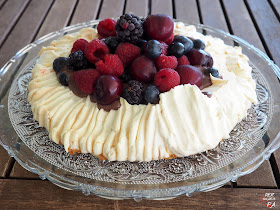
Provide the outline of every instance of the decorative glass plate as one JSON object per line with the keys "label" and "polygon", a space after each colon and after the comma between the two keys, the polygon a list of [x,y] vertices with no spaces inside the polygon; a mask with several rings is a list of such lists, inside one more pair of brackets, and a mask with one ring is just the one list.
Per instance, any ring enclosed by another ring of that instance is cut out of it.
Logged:
{"label": "decorative glass plate", "polygon": [[214,149],[196,155],[168,160],[162,160],[147,162],[136,162],[100,161],[90,154],[77,154],[72,156],[65,152],[63,146],[56,144],[49,139],[47,130],[39,127],[37,122],[33,120],[30,106],[27,100],[27,87],[31,77],[31,71],[38,58],[37,54],[42,46],[48,46],[52,40],[56,40],[65,34],[79,31],[82,27],[96,27],[99,21],[92,21],[67,27],[59,31],[51,33],[43,37],[19,51],[0,71],[0,97],[1,101],[0,110],[0,143],[24,168],[39,175],[42,179],[46,178],[58,186],[68,189],[81,191],[87,195],[92,193],[99,196],[114,199],[134,198],[135,200],[148,199],[164,199],[173,198],[183,194],[190,195],[195,192],[208,191],[213,190],[222,186],[229,181],[234,181],[239,177],[252,172],[280,146],[278,125],[280,120],[279,107],[280,95],[277,91],[280,87],[278,80],[280,73],[279,68],[262,52],[242,39],[211,27],[202,25],[195,25],[199,31],[222,39],[229,45],[242,47],[244,52],[249,58],[253,70],[252,74],[257,84],[258,104],[254,105],[248,112],[248,116],[233,129],[229,139],[224,140]]}

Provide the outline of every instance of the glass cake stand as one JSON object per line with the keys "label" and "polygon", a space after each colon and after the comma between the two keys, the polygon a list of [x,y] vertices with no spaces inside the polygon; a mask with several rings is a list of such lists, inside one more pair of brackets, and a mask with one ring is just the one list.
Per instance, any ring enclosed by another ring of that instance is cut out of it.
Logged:
{"label": "glass cake stand", "polygon": [[229,139],[223,140],[215,149],[183,158],[145,162],[135,162],[101,161],[89,154],[79,154],[72,156],[65,152],[63,146],[57,145],[50,140],[45,129],[39,127],[37,122],[33,120],[30,106],[27,101],[27,87],[31,77],[31,71],[38,58],[37,54],[42,46],[48,46],[51,42],[66,34],[76,32],[85,27],[96,27],[99,20],[89,22],[67,27],[61,30],[51,33],[28,45],[16,53],[0,71],[0,143],[17,162],[26,169],[37,174],[43,179],[48,179],[53,183],[65,189],[81,191],[86,195],[93,194],[102,197],[113,199],[123,199],[132,198],[138,201],[142,199],[169,199],[184,194],[188,196],[195,192],[203,192],[216,189],[231,181],[235,181],[239,177],[251,173],[280,146],[279,135],[280,113],[279,115],[280,87],[278,80],[280,76],[280,70],[265,54],[245,41],[237,37],[205,25],[195,25],[200,32],[221,38],[226,43],[233,46],[241,46],[244,52],[249,58],[253,70],[252,74],[257,84],[258,104],[254,105],[248,112],[248,116],[233,129]]}

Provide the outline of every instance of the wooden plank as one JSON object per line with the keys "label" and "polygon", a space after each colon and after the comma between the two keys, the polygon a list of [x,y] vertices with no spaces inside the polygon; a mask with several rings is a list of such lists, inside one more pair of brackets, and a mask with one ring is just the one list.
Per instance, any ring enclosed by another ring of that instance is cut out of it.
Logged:
{"label": "wooden plank", "polygon": [[41,27],[39,32],[36,36],[36,39],[51,32],[58,30],[66,26],[69,21],[74,8],[77,0],[66,0],[68,1],[62,0],[56,0],[53,5],[49,13],[44,22],[44,27]]}
{"label": "wooden plank", "polygon": [[187,23],[193,24],[197,24],[200,23],[198,10],[196,0],[175,0],[175,4],[176,18],[180,20],[184,20]]}
{"label": "wooden plank", "polygon": [[6,0],[0,0],[0,7],[2,10],[2,5],[3,7]]}
{"label": "wooden plank", "polygon": [[101,0],[80,0],[78,3],[71,21],[71,25],[73,25],[79,23],[86,22],[91,20],[96,19],[98,10],[101,2]]}
{"label": "wooden plank", "polygon": [[278,17],[279,20],[280,12],[280,1],[278,0],[270,0],[277,13]]}
{"label": "wooden plank", "polygon": [[123,0],[104,0],[102,6],[100,13],[98,18],[101,19],[117,17],[121,16],[123,14],[123,10],[125,1]]}
{"label": "wooden plank", "polygon": [[271,166],[268,160],[266,160],[260,167],[250,174],[248,175],[243,176],[237,179],[237,187],[251,187],[270,188],[277,188],[277,185],[272,171]]}
{"label": "wooden plank", "polygon": [[134,14],[138,16],[146,17],[148,14],[148,9],[149,5],[148,4],[148,0],[141,0],[143,1],[135,0],[127,0],[126,4],[125,13],[132,14]]}
{"label": "wooden plank", "polygon": [[10,174],[9,178],[21,178],[36,179],[40,179],[38,175],[30,172],[22,167],[19,163],[15,162],[14,166]]}
{"label": "wooden plank", "polygon": [[53,184],[47,181],[35,180],[16,180],[2,179],[0,182],[0,198],[1,208],[8,209],[46,209],[44,208],[53,209],[61,208],[66,209],[83,209],[87,208],[96,209],[166,209],[198,209],[226,209],[255,209],[266,208],[266,206],[260,202],[267,195],[264,193],[273,193],[277,205],[280,198],[279,190],[275,189],[257,189],[235,188],[221,188],[214,191],[203,193],[199,193],[195,194],[190,197],[182,196],[174,199],[162,201],[150,200],[144,200],[137,202],[131,199],[127,200],[109,200],[92,195],[88,196],[83,195],[81,192],[70,191],[60,188]]}
{"label": "wooden plank", "polygon": [[10,157],[5,149],[1,146],[0,147],[0,176],[2,179],[5,175],[5,171],[6,173],[8,166],[9,168],[9,161]]}
{"label": "wooden plank", "polygon": [[[6,38],[12,28],[28,4],[29,0],[10,0],[5,4],[1,10],[0,17],[0,47]],[[1,2],[0,4],[1,6]]]}
{"label": "wooden plank", "polygon": [[172,1],[170,0],[155,0],[151,1],[151,14],[166,14],[172,17],[173,17]]}
{"label": "wooden plank", "polygon": [[247,2],[249,7],[262,35],[265,42],[274,61],[279,67],[280,65],[280,48],[276,46],[280,46],[280,25],[279,21],[274,13],[272,9],[267,1],[259,0],[248,0]]}

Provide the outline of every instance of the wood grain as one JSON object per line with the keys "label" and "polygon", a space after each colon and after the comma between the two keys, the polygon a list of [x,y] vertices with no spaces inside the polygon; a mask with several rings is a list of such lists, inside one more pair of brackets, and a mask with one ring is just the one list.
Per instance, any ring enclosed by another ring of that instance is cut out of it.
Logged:
{"label": "wood grain", "polygon": [[193,24],[197,24],[200,23],[199,18],[199,14],[197,6],[196,0],[175,0],[175,4],[176,16],[177,19],[183,20],[187,23]]}
{"label": "wood grain", "polygon": [[28,179],[40,179],[38,175],[30,172],[22,167],[19,163],[15,162],[15,163],[11,172],[9,178],[13,178]]}
{"label": "wood grain", "polygon": [[76,8],[70,24],[71,25],[78,23],[86,22],[91,20],[96,19],[97,14],[101,1],[102,0],[80,0]]}
{"label": "wood grain", "polygon": [[104,0],[102,6],[99,17],[97,18],[102,19],[116,17],[118,17],[123,14],[124,4],[125,1],[123,0]]}
{"label": "wood grain", "polygon": [[258,26],[264,40],[269,49],[269,51],[275,63],[279,66],[280,66],[280,48],[274,46],[280,46],[280,24],[272,9],[267,1],[259,0],[248,0],[247,2],[250,9]]}
{"label": "wood grain", "polygon": [[153,0],[151,3],[151,14],[166,14],[172,17],[173,17],[172,1],[170,0]]}
{"label": "wood grain", "polygon": [[125,13],[138,15],[139,16],[146,17],[148,14],[148,0],[140,0],[142,1],[136,0],[127,0],[126,4]]}
{"label": "wood grain", "polygon": [[[1,10],[0,15],[0,47],[16,22],[26,7],[29,2],[29,0],[9,0],[3,7]],[[1,6],[1,2],[0,4]]]}
{"label": "wood grain", "polygon": [[6,0],[0,0],[0,7],[2,9],[1,7],[5,5],[4,4]]}
{"label": "wood grain", "polygon": [[[104,199],[93,195],[87,196],[83,195],[81,192],[69,191],[58,187],[47,181],[35,180],[0,180],[0,193],[1,207],[5,209],[19,209],[17,208],[40,209],[44,208],[53,209],[89,209],[142,209],[192,209],[196,208],[203,209],[254,209],[267,208],[261,203],[261,199],[265,197],[265,193],[273,193],[277,204],[280,200],[279,190],[273,189],[253,189],[231,188],[221,188],[217,190],[205,193],[199,193],[195,194],[190,197],[182,196],[171,200],[161,201],[144,200],[137,202],[131,199],[127,200],[121,200],[117,201]],[[14,201],[16,197],[16,203]]]}

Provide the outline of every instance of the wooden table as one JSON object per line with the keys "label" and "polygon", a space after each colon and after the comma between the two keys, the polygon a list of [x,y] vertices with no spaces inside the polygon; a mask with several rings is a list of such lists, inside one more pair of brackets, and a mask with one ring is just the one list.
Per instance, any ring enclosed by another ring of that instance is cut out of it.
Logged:
{"label": "wooden table", "polygon": [[[50,32],[58,30],[66,26],[95,19],[120,16],[124,13],[132,13],[143,16],[153,13],[166,13],[172,17],[184,20],[191,23],[201,23],[218,28],[245,39],[267,54],[280,67],[280,0],[10,0],[0,0],[0,66],[4,65],[17,51],[29,43]],[[85,196],[80,192],[68,191],[60,188],[47,181],[43,181],[36,175],[24,170],[1,146],[0,151],[0,209],[19,209],[26,208],[30,209],[53,208],[92,208],[105,209],[160,208],[164,209],[175,208],[219,208],[224,209],[229,208],[238,209],[268,208],[261,203],[261,198],[265,197],[267,193],[274,193],[276,205],[279,209],[280,203],[280,175],[279,171],[280,157],[280,150],[277,151],[255,171],[249,175],[240,178],[234,183],[229,183],[225,186],[215,191],[204,193],[197,193],[190,197],[182,196],[172,200],[162,201],[142,201],[138,203],[133,200],[116,201],[103,199],[93,195]]]}

